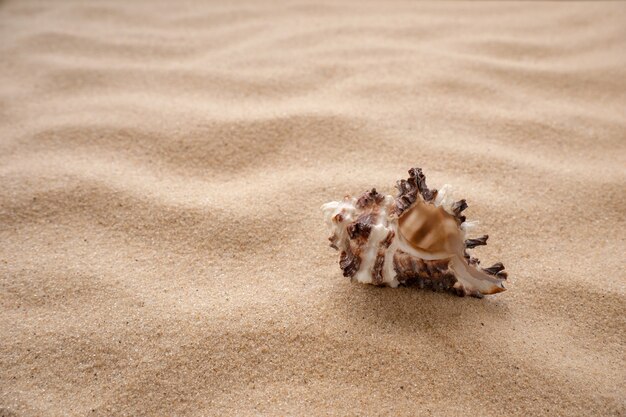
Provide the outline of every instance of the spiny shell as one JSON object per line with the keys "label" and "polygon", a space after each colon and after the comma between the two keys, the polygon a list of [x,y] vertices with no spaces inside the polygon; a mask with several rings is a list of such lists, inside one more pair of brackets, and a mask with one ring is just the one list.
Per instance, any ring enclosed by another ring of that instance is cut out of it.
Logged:
{"label": "spiny shell", "polygon": [[397,182],[398,194],[395,198],[389,195],[383,196],[374,189],[364,193],[358,198],[346,197],[341,201],[328,203],[321,206],[331,233],[329,245],[340,252],[339,263],[344,275],[363,283],[396,287],[400,284],[417,284],[420,288],[427,287],[437,290],[450,290],[459,295],[470,295],[480,297],[484,294],[492,294],[506,290],[502,284],[507,275],[501,262],[487,268],[481,268],[477,259],[469,256],[467,250],[486,243],[488,235],[472,239],[466,239],[466,231],[476,223],[468,222],[461,213],[467,208],[466,200],[451,203],[448,186],[444,186],[441,191],[431,190],[427,187],[421,168],[414,168],[409,171],[409,178]]}

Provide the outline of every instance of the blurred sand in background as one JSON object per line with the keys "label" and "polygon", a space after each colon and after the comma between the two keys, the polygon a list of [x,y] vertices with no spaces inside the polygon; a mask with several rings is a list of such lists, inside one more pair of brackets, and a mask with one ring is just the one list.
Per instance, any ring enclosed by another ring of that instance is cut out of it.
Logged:
{"label": "blurred sand in background", "polygon": [[[0,416],[234,415],[624,415],[626,411],[625,232],[626,168],[626,3],[523,4],[505,3],[280,2],[2,1],[0,9]],[[482,221],[477,234],[489,233],[489,245],[473,251],[486,265],[502,260],[510,274],[507,292],[480,300],[406,288],[394,290],[357,285],[342,277],[319,210],[321,203],[373,187],[388,193],[412,165],[422,167],[432,188],[451,183],[469,203],[468,218]]]}

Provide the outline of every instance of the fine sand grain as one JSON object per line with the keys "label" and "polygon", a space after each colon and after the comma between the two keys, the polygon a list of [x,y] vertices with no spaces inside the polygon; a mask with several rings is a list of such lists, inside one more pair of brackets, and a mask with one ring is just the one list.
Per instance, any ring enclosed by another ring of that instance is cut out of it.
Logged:
{"label": "fine sand grain", "polygon": [[[454,3],[330,2],[28,1],[0,1],[0,416],[415,415],[581,415],[626,415],[626,3]],[[509,272],[508,291],[480,300],[408,288],[389,289],[358,285],[342,277],[319,208],[322,203],[373,187],[388,193],[411,166],[421,166],[433,188],[450,182],[469,203],[468,218],[482,221],[477,234],[489,233],[489,245],[474,251],[485,264],[502,261]]]}

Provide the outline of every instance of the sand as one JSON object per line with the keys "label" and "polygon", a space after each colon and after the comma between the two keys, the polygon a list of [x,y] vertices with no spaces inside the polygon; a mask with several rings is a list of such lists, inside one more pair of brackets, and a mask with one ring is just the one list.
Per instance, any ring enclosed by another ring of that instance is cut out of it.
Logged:
{"label": "sand", "polygon": [[[449,4],[368,2],[116,2],[2,1],[0,13],[0,416],[415,415],[582,415],[626,415],[626,220],[626,3]],[[510,274],[506,292],[479,300],[411,288],[389,289],[360,285],[342,277],[319,208],[322,203],[374,187],[388,193],[412,165],[422,167],[432,188],[449,182],[469,202],[468,218],[482,221],[476,234],[489,233],[489,245],[474,251],[485,264],[502,261]]]}

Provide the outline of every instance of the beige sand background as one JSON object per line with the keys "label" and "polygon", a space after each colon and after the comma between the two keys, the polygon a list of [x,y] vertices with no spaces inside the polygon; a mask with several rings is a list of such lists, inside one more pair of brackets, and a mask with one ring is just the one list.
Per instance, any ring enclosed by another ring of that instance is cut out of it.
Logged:
{"label": "beige sand background", "polygon": [[[111,2],[3,1],[0,12],[0,416],[389,415],[626,415],[625,227],[626,169],[626,3],[504,4],[349,2]],[[411,166],[422,166],[432,187],[450,182],[469,203],[468,217],[482,222],[478,233],[490,233],[490,245],[474,251],[486,264],[503,261],[510,273],[507,292],[480,300],[407,288],[383,289],[354,284],[341,276],[319,209],[321,203],[374,186],[388,193]]]}

